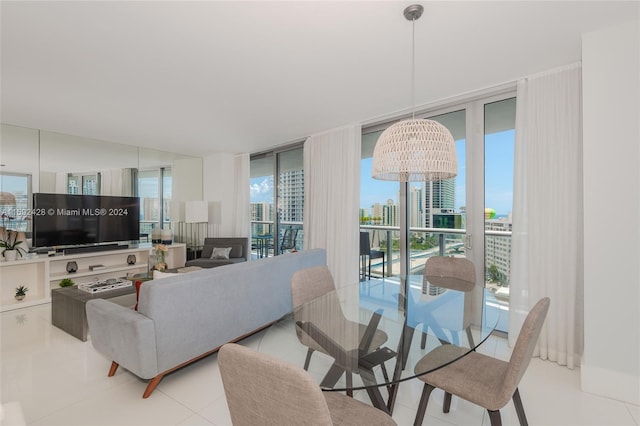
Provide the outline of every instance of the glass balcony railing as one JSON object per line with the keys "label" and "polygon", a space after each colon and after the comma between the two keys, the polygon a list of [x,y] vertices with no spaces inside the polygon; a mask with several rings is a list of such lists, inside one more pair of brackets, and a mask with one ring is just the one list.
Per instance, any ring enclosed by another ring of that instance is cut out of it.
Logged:
{"label": "glass balcony railing", "polygon": [[275,226],[273,221],[251,221],[251,252],[252,258],[270,257],[277,254],[301,250],[303,246],[304,237],[302,222],[284,221],[280,222],[278,235],[274,237],[274,232]]}

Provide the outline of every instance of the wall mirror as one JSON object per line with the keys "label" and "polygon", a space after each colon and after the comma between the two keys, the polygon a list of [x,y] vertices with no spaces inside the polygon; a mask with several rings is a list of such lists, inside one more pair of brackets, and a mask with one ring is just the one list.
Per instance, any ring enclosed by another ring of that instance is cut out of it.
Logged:
{"label": "wall mirror", "polygon": [[[15,194],[17,207],[25,210],[31,207],[30,193],[37,192],[117,195],[132,196],[136,188],[142,204],[147,206],[143,220],[161,227],[164,223],[169,221],[167,207],[171,198],[171,190],[175,180],[179,178],[171,169],[178,160],[201,160],[194,157],[181,154],[34,129],[2,124],[0,144],[0,189],[2,193]],[[9,227],[27,229],[28,222],[12,213],[14,223],[4,223]],[[16,206],[0,206],[1,211],[16,212]],[[159,185],[153,189],[149,188],[155,184]]]}

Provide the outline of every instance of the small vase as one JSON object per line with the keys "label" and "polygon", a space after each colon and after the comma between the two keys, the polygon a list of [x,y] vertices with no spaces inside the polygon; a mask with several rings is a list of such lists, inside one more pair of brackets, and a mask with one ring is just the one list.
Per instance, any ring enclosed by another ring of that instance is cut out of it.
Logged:
{"label": "small vase", "polygon": [[15,299],[19,301],[21,301],[27,296],[25,295],[15,295]]}
{"label": "small vase", "polygon": [[15,261],[17,257],[17,251],[15,250],[5,250],[4,253],[4,257],[6,261]]}

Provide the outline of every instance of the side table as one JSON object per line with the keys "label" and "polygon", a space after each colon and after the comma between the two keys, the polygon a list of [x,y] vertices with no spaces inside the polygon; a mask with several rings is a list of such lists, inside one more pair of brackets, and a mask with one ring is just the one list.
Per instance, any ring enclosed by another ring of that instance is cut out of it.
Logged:
{"label": "side table", "polygon": [[79,339],[83,341],[87,340],[88,325],[86,316],[85,305],[87,301],[95,299],[114,299],[119,298],[119,300],[111,300],[124,306],[135,305],[135,285],[97,293],[90,293],[80,290],[75,286],[53,289],[51,291],[52,324]]}

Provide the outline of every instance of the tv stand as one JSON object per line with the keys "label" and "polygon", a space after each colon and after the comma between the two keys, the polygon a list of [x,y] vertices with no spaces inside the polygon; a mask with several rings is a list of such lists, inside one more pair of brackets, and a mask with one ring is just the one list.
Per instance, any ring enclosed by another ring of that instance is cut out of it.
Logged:
{"label": "tv stand", "polygon": [[85,246],[69,247],[62,250],[64,255],[76,254],[85,253],[99,252],[117,250],[130,249],[128,244],[123,245],[115,243],[113,244],[95,245]]}
{"label": "tv stand", "polygon": [[[112,278],[120,278],[139,273],[147,272],[151,244],[144,244],[134,247],[119,246],[107,251],[90,253],[58,254],[54,256],[40,255],[38,257],[8,262],[0,262],[0,312],[51,302],[51,289],[59,289],[59,282],[65,278],[70,278],[77,284],[92,282]],[[169,250],[165,258],[168,268],[184,267],[186,260],[186,244],[172,244],[167,246]],[[21,285],[27,286],[29,290],[25,299],[19,302],[14,299],[15,288]],[[67,263],[72,261],[76,263],[76,273],[67,272]],[[91,271],[90,266],[99,264],[104,265],[103,269]],[[135,256],[135,263],[131,264],[127,261],[130,255]]]}

